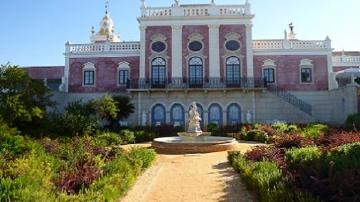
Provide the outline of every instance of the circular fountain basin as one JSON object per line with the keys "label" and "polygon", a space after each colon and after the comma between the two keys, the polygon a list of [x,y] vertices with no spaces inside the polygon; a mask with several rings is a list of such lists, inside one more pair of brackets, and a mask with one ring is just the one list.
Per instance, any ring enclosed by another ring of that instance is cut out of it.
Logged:
{"label": "circular fountain basin", "polygon": [[205,136],[198,137],[170,137],[158,138],[154,139],[152,143],[152,147],[159,153],[168,154],[181,154],[202,153],[206,153],[233,150],[237,142],[234,138],[223,137]]}

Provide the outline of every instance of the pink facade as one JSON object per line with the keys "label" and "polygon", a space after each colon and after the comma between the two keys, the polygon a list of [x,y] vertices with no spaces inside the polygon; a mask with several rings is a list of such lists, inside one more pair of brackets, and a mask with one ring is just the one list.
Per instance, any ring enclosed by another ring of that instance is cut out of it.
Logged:
{"label": "pink facade", "polygon": [[152,55],[151,45],[152,43],[151,38],[157,34],[160,34],[166,37],[166,45],[167,47],[165,52],[166,58],[163,58],[167,61],[166,65],[167,69],[167,78],[171,79],[172,71],[172,30],[171,26],[160,26],[156,27],[147,27],[146,32],[146,49],[145,70],[145,78],[148,79],[150,78],[151,66],[151,60],[156,57],[156,54]]}
{"label": "pink facade", "polygon": [[[275,69],[275,73],[276,85],[282,88],[287,90],[300,91],[315,91],[328,90],[328,81],[327,56],[315,56],[297,55],[293,56],[287,55],[280,56],[254,56],[254,76],[259,78],[262,77],[262,70],[264,61],[269,59],[274,61],[276,66]],[[304,59],[308,59],[312,61],[313,67],[313,82],[309,84],[301,84],[300,79],[300,62]]]}
{"label": "pink facade", "polygon": [[247,61],[246,54],[247,50],[246,41],[246,30],[245,25],[221,25],[219,30],[220,34],[219,46],[220,50],[220,74],[221,78],[225,78],[226,64],[225,66],[226,60],[224,56],[226,52],[225,47],[224,45],[226,41],[225,36],[230,33],[236,33],[240,35],[240,55],[236,53],[231,54],[231,56],[233,56],[240,57],[241,61],[241,70],[242,68],[241,74],[242,78],[247,76]]}
{"label": "pink facade", "polygon": [[51,66],[47,67],[24,67],[24,69],[28,74],[31,78],[39,80],[47,79],[50,80],[57,79],[61,79],[64,75],[64,66]]}
{"label": "pink facade", "polygon": [[200,52],[202,53],[200,53],[203,58],[204,75],[203,75],[205,79],[209,78],[209,27],[206,25],[191,25],[186,26],[183,26],[182,35],[182,45],[183,63],[182,74],[183,78],[187,78],[189,77],[188,72],[188,62],[190,58],[188,57],[191,55],[189,49],[188,50],[189,39],[190,35],[197,33],[201,35],[203,38],[202,40],[203,44],[203,48]]}
{"label": "pink facade", "polygon": [[[118,86],[118,69],[119,63],[124,62],[129,63],[130,69],[130,78],[135,80],[139,78],[139,57],[109,58],[82,58],[70,59],[69,86],[69,91],[72,92],[117,92],[125,90],[127,86]],[[95,74],[95,87],[83,87],[83,71],[84,65],[89,62],[93,63],[96,69]]]}

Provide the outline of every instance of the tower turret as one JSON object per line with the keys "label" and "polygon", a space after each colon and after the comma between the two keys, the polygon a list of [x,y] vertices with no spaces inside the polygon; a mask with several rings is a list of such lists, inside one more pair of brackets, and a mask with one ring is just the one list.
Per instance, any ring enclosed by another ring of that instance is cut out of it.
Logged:
{"label": "tower turret", "polygon": [[108,9],[108,1],[106,1],[105,6],[105,14],[100,23],[100,28],[98,32],[97,33],[93,30],[95,29],[93,27],[91,33],[92,33],[92,37],[91,35],[90,39],[92,43],[107,42],[119,42],[121,41],[120,36],[116,33],[114,24],[112,19],[109,14]]}

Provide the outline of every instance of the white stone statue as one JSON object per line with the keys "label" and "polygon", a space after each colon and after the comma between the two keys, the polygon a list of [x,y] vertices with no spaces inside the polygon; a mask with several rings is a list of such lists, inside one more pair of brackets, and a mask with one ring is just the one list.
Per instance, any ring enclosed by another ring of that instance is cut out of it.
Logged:
{"label": "white stone statue", "polygon": [[252,123],[252,115],[250,111],[251,110],[248,110],[246,115],[246,119],[247,123]]}
{"label": "white stone statue", "polygon": [[199,114],[197,110],[198,110],[197,107],[196,102],[193,102],[189,111],[189,117],[188,130],[187,132],[193,133],[197,133],[202,132],[200,125],[200,123],[201,119]]}
{"label": "white stone statue", "polygon": [[142,113],[142,122],[141,120],[142,126],[146,126],[147,124],[147,114],[144,110]]}

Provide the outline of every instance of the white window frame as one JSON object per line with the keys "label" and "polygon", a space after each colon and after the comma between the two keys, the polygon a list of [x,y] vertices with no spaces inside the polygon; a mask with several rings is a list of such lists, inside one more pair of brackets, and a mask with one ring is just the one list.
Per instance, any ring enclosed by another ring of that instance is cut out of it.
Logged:
{"label": "white window frame", "polygon": [[[299,70],[299,83],[303,85],[310,85],[314,84],[314,68],[313,61],[308,59],[303,59],[300,61]],[[311,82],[303,82],[302,79],[302,69],[306,69],[304,68],[309,69],[311,69]]]}
{"label": "white window frame", "polygon": [[128,71],[128,80],[132,79],[131,78],[130,66],[128,62],[121,62],[118,64],[117,75],[117,86],[127,86],[127,82],[123,84],[121,83],[120,82],[120,71]]}
{"label": "white window frame", "polygon": [[261,70],[262,76],[262,78],[265,78],[264,71],[266,69],[273,69],[274,71],[274,82],[266,82],[269,84],[277,84],[277,77],[276,66],[275,61],[271,60],[272,59],[268,59],[266,60],[265,60],[262,66],[262,72]]}
{"label": "white window frame", "polygon": [[[90,62],[89,62],[85,64],[82,70],[82,86],[85,87],[95,87],[96,85],[96,68],[94,64]],[[93,71],[94,73],[93,84],[85,84],[85,72],[87,72],[88,71]]]}

